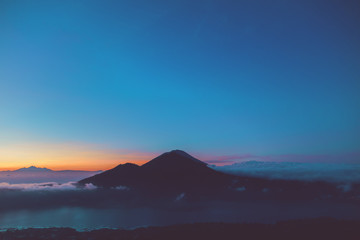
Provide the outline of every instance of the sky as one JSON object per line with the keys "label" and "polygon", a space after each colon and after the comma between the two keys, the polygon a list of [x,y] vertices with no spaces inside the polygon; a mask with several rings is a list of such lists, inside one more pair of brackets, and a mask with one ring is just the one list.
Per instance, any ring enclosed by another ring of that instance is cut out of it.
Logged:
{"label": "sky", "polygon": [[182,149],[202,159],[210,161],[233,161],[259,159],[269,159],[282,161],[339,162],[360,162],[360,5],[358,1],[307,1],[279,0],[271,1],[189,0],[159,1],[133,0],[129,1],[59,0],[52,1],[0,0],[0,169],[12,169],[33,165],[58,169],[82,169],[89,170],[106,169],[119,163],[130,161],[142,163],[163,152],[175,149]]}

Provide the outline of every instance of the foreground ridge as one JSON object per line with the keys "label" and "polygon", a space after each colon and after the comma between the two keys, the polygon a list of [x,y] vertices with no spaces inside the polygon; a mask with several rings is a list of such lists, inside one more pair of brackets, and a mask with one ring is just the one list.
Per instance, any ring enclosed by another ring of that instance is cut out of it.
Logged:
{"label": "foreground ridge", "polygon": [[113,229],[101,229],[90,231],[80,232],[70,228],[27,229],[21,230],[8,230],[4,232],[0,232],[0,239],[25,239],[29,240],[46,239],[60,240],[67,239],[81,240],[90,239],[96,240],[135,239],[139,240],[152,239],[164,240],[172,239],[177,240],[184,239],[205,239],[210,240],[217,239],[226,240],[249,239],[259,240],[268,239],[286,240],[290,239],[299,240],[307,239],[311,240],[326,239],[328,240],[337,239],[357,240],[360,233],[360,221],[343,220],[339,220],[328,218],[322,218],[318,219],[314,219],[294,220],[279,222],[275,224],[243,223],[204,223],[186,224],[158,227],[137,228],[133,230]]}

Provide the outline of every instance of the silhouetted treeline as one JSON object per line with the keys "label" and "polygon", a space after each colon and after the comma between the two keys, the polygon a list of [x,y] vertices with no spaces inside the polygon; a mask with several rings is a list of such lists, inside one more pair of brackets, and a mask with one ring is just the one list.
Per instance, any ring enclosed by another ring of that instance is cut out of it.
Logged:
{"label": "silhouetted treeline", "polygon": [[27,229],[23,230],[9,230],[0,233],[0,240],[14,240],[18,239],[35,240],[41,239],[82,240],[116,240],[120,239],[125,240],[135,239],[140,240],[148,240],[152,239],[161,240],[170,239],[175,240],[204,239],[208,240],[217,239],[223,240],[256,239],[267,240],[272,239],[281,240],[314,239],[319,240],[323,239],[352,240],[358,240],[360,236],[360,221],[342,220],[338,220],[326,218],[316,219],[294,220],[276,223],[276,224],[255,224],[245,223],[241,224],[219,223],[201,223],[177,225],[162,227],[154,227],[140,228],[133,230],[123,230],[105,229],[83,232],[79,232],[70,228]]}

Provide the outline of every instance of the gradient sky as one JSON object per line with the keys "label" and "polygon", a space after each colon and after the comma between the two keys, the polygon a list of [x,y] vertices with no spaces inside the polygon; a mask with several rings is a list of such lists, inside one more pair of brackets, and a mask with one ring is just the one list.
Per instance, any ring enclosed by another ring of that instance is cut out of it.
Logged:
{"label": "gradient sky", "polygon": [[173,149],[181,149],[210,160],[277,156],[291,156],[285,159],[291,161],[294,155],[299,162],[303,159],[342,161],[360,162],[360,5],[358,1],[295,1],[290,0],[260,1],[199,0],[153,1],[99,1],[84,0],[70,1],[40,1],[0,0],[0,170],[31,165],[64,168],[102,169],[120,162],[136,159],[140,162],[159,153]]}

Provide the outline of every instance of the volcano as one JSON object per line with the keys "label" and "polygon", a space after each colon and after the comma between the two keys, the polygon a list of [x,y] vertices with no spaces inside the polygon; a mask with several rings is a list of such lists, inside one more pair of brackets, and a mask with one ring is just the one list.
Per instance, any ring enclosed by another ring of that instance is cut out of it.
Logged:
{"label": "volcano", "polygon": [[140,166],[131,163],[121,164],[114,168],[91,177],[79,181],[79,186],[84,186],[87,184],[92,184],[101,188],[115,188],[136,190],[142,193],[147,193],[147,196],[160,196],[175,194],[189,193],[193,196],[209,196],[213,199],[220,197],[232,199],[271,199],[275,200],[294,199],[308,199],[323,198],[329,196],[353,199],[360,193],[360,184],[353,184],[350,192],[344,192],[338,185],[326,182],[318,181],[314,181],[310,182],[306,181],[288,180],[270,179],[246,176],[237,176],[222,172],[217,171],[210,167],[204,162],[197,159],[185,152],[180,150],[175,150],[165,153]]}
{"label": "volcano", "polygon": [[157,190],[165,192],[173,190],[177,192],[194,192],[199,190],[204,191],[216,190],[230,184],[234,176],[216,171],[208,167],[207,164],[197,159],[185,152],[180,150],[175,150],[167,152],[140,166],[130,163],[123,164],[99,174],[80,181],[79,184],[83,185],[91,183],[96,186],[108,188],[121,186],[125,186],[130,188],[155,191],[153,190]]}

